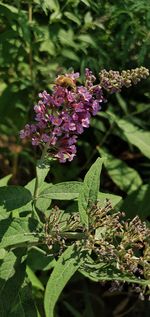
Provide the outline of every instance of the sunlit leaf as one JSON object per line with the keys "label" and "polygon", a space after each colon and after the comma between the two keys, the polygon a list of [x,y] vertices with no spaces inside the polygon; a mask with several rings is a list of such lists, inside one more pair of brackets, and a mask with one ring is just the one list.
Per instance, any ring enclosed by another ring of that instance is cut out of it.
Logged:
{"label": "sunlit leaf", "polygon": [[78,25],[82,24],[81,23],[80,19],[75,15],[73,13],[66,11],[64,14],[67,18],[74,22]]}
{"label": "sunlit leaf", "polygon": [[17,219],[8,218],[6,219],[1,220],[0,225],[0,247],[3,248],[15,246],[13,247],[22,246],[23,246],[28,243],[35,244],[39,241],[39,235],[37,231],[37,228],[38,224],[36,220],[29,218],[30,219],[15,218]]}
{"label": "sunlit leaf", "polygon": [[8,182],[12,176],[12,174],[10,174],[6,176],[1,179],[0,180],[0,187],[5,186],[6,186]]}
{"label": "sunlit leaf", "polygon": [[26,267],[26,272],[29,279],[33,287],[34,287],[40,290],[44,291],[44,287],[40,280],[35,274],[29,266]]}
{"label": "sunlit leaf", "polygon": [[47,188],[41,192],[39,197],[42,198],[46,198],[60,200],[68,200],[77,198],[80,192],[82,186],[82,182],[72,181],[68,182],[66,182],[58,183],[54,185],[50,185],[49,188]]}
{"label": "sunlit leaf", "polygon": [[84,183],[83,184],[82,189],[80,192],[78,200],[79,210],[81,222],[88,227],[88,213],[90,209],[94,205],[97,203],[98,196],[100,184],[100,177],[103,161],[103,159],[98,158],[94,164],[92,165],[90,169],[87,173],[84,179]]}
{"label": "sunlit leaf", "polygon": [[60,256],[48,281],[46,288],[44,302],[45,311],[46,317],[53,317],[54,315],[54,308],[57,301],[63,289],[70,279],[74,274],[77,270],[81,264],[83,260],[81,256],[77,251],[75,246],[73,245],[68,247],[64,253]]}
{"label": "sunlit leaf", "polygon": [[150,132],[140,129],[139,128],[128,121],[123,119],[119,120],[116,121],[116,122],[119,127],[123,132],[125,136],[129,142],[137,147],[146,157],[150,158]]}
{"label": "sunlit leaf", "polygon": [[103,148],[97,148],[100,154],[104,157],[106,157],[104,164],[107,170],[108,174],[115,184],[122,190],[126,192],[131,193],[142,185],[142,180],[137,171],[134,169],[130,167],[123,161],[117,158],[116,158],[105,149]]}

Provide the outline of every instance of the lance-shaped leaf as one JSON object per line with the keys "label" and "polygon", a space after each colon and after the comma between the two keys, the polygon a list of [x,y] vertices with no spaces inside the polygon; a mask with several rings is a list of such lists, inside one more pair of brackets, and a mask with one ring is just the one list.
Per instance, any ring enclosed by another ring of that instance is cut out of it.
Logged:
{"label": "lance-shaped leaf", "polygon": [[133,275],[132,273],[124,272],[119,271],[116,267],[110,264],[102,263],[103,262],[96,264],[98,263],[95,264],[93,260],[88,259],[88,263],[85,262],[83,266],[79,269],[80,273],[87,277],[91,280],[96,282],[105,281],[119,281],[131,283],[134,283],[145,286],[147,285],[150,286],[150,280],[142,279],[140,279]]}
{"label": "lance-shaped leaf", "polygon": [[44,289],[43,285],[40,280],[36,275],[32,269],[27,265],[26,270],[27,275],[33,287],[34,287],[40,290],[44,291]]}
{"label": "lance-shaped leaf", "polygon": [[76,251],[76,247],[74,245],[70,245],[60,257],[55,265],[54,269],[48,281],[46,288],[45,296],[44,300],[44,304],[46,317],[53,317],[54,315],[54,308],[57,301],[63,289],[67,283],[83,262],[82,252],[80,254]]}
{"label": "lance-shaped leaf", "polygon": [[85,176],[83,185],[79,195],[78,202],[80,217],[82,224],[84,224],[87,228],[88,226],[88,213],[92,206],[97,203],[98,196],[100,184],[100,177],[102,166],[104,160],[102,158],[98,158],[94,164],[91,167]]}
{"label": "lance-shaped leaf", "polygon": [[[150,132],[143,129],[141,129],[136,125],[131,122],[128,121],[130,120],[125,119],[121,119],[113,113],[109,111],[108,110],[106,114],[105,112],[105,117],[109,119],[111,123],[112,122],[115,122],[120,129],[121,135],[122,138],[137,147],[146,157],[150,158]],[[119,132],[118,130],[117,133]]]}
{"label": "lance-shaped leaf", "polygon": [[10,313],[12,309],[14,303],[19,293],[19,291],[25,277],[25,263],[21,261],[21,254],[17,256],[18,255],[12,252],[6,252],[5,256],[1,262],[0,269],[0,316],[2,317],[6,317],[10,316]]}
{"label": "lance-shaped leaf", "polygon": [[107,170],[108,174],[114,183],[123,191],[131,193],[142,185],[142,180],[137,171],[130,167],[124,162],[121,160],[116,158],[105,149],[103,148],[97,148],[99,153],[104,157],[108,158],[105,160],[104,164]]}
{"label": "lance-shaped leaf", "polygon": [[10,186],[12,185],[8,186],[0,187],[0,205],[1,210],[11,211],[21,207],[25,205],[30,201],[32,200],[32,196],[29,190],[23,187],[19,186]]}
{"label": "lance-shaped leaf", "polygon": [[40,193],[39,198],[46,198],[60,200],[69,200],[74,199],[78,197],[81,190],[83,184],[82,182],[74,181],[69,181],[71,182],[67,182],[59,183],[55,185],[51,185]]}
{"label": "lance-shaped leaf", "polygon": [[122,120],[117,120],[116,122],[119,127],[123,132],[125,136],[131,144],[135,145],[146,157],[150,158],[150,133],[149,131],[145,131],[139,128],[131,123],[127,120],[121,119]]}
{"label": "lance-shaped leaf", "polygon": [[29,218],[27,219],[15,218],[17,219],[8,218],[6,219],[1,220],[0,225],[0,247],[2,248],[19,246],[23,246],[27,243],[33,244],[38,242],[40,234],[37,232],[38,222],[34,219]]}

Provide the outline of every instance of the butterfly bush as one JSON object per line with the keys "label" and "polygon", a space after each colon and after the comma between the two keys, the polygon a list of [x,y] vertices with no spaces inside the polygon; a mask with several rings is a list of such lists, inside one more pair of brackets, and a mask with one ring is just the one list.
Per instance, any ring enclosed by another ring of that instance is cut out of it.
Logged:
{"label": "butterfly bush", "polygon": [[85,71],[85,78],[83,86],[77,83],[81,74],[74,72],[58,76],[55,81],[52,93],[50,94],[44,91],[38,95],[40,99],[37,105],[34,106],[35,116],[35,123],[31,124],[26,124],[23,130],[20,131],[20,138],[22,139],[27,138],[31,140],[33,146],[46,146],[50,156],[57,159],[62,163],[67,161],[72,161],[76,153],[76,146],[79,135],[83,133],[84,129],[89,127],[91,117],[96,115],[106,100],[104,96],[104,92],[105,90],[110,93],[116,92],[121,90],[122,86],[129,86],[133,83],[137,83],[141,78],[145,78],[148,74],[148,70],[143,67],[129,71],[124,71],[120,74],[115,71],[108,71],[104,70],[99,73],[100,80],[99,84],[94,85],[96,79],[91,70],[87,69]]}

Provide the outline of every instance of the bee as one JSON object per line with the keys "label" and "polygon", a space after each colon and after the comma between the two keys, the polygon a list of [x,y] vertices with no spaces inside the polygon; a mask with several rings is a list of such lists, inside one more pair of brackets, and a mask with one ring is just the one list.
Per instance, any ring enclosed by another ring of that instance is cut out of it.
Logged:
{"label": "bee", "polygon": [[59,85],[63,87],[66,87],[75,88],[76,86],[73,79],[64,75],[60,75],[60,76],[57,77],[59,78],[56,78],[55,84]]}

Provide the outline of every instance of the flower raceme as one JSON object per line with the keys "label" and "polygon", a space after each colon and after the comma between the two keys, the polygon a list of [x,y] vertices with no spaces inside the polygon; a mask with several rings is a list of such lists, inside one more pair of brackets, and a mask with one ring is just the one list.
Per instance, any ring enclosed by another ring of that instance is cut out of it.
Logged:
{"label": "flower raceme", "polygon": [[[35,123],[31,124],[26,124],[23,130],[20,131],[20,138],[22,139],[26,138],[31,139],[32,145],[37,146],[47,147],[50,156],[57,159],[62,163],[67,161],[72,161],[76,153],[76,146],[79,135],[83,133],[84,129],[89,127],[91,116],[95,116],[100,109],[105,100],[103,93],[103,89],[109,92],[114,92],[119,91],[122,86],[126,84],[125,80],[121,80],[121,75],[112,71],[108,72],[104,70],[100,73],[100,84],[93,85],[96,79],[91,70],[87,69],[85,71],[85,80],[84,85],[76,84],[80,74],[74,72],[58,76],[55,81],[52,93],[50,94],[44,91],[38,95],[40,99],[37,105],[34,106],[35,116]],[[148,70],[143,67],[135,70],[124,72],[123,76],[126,78],[126,72],[132,83],[132,73],[134,76],[134,83],[138,82],[141,78],[145,78],[148,74]],[[114,79],[115,81],[115,90],[114,87]],[[117,85],[117,80],[119,81]]]}
{"label": "flower raceme", "polygon": [[96,115],[100,108],[101,103],[104,101],[102,89],[100,85],[92,86],[95,79],[90,70],[86,70],[85,77],[85,85],[77,85],[77,80],[79,77],[79,73],[72,73],[60,76],[56,80],[54,86],[53,91],[50,95],[45,91],[39,94],[40,100],[37,105],[34,106],[35,118],[36,123],[29,125],[28,123],[24,129],[20,131],[20,138],[31,138],[32,142],[32,145],[43,145],[47,144],[49,148],[49,153],[52,157],[56,158],[61,162],[71,161],[74,157],[76,153],[76,145],[79,134],[83,133],[84,129],[89,127],[91,115]]}

